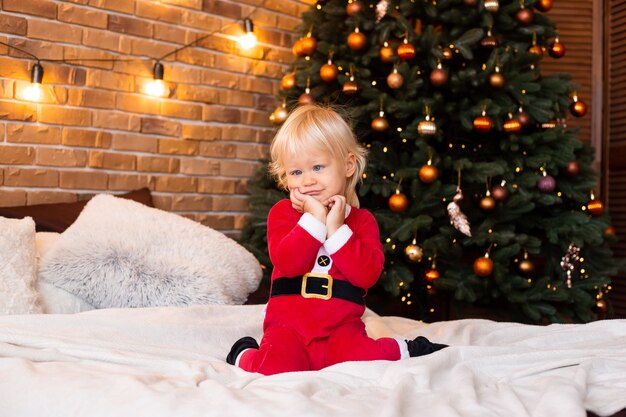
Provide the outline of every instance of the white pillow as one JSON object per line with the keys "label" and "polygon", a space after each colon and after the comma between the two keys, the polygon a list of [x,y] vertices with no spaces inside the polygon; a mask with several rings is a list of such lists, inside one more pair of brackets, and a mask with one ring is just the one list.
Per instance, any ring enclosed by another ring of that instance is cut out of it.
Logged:
{"label": "white pillow", "polygon": [[245,248],[223,234],[194,221],[129,200],[102,194],[90,200],[74,223],[62,234],[58,241],[41,259],[40,278],[77,296],[97,308],[205,304],[243,304],[250,293],[258,287],[262,275],[259,263]]}
{"label": "white pillow", "polygon": [[[71,314],[94,309],[95,308],[80,298],[50,283],[39,280],[37,282],[37,290],[44,312],[50,314]],[[54,232],[37,232],[35,236],[36,252],[38,260],[55,245],[60,237],[60,233]]]}
{"label": "white pillow", "polygon": [[35,222],[29,217],[22,219],[8,219],[0,216],[0,314],[17,314],[42,313],[34,286],[36,278],[35,233]]}

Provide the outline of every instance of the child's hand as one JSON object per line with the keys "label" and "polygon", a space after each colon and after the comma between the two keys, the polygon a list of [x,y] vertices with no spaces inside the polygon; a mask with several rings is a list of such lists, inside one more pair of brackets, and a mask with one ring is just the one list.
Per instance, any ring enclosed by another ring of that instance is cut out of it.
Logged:
{"label": "child's hand", "polygon": [[329,199],[329,206],[330,210],[326,216],[327,236],[328,238],[333,234],[344,224],[345,218],[346,199],[345,196],[339,195],[335,195]]}
{"label": "child's hand", "polygon": [[290,191],[290,199],[292,203],[292,207],[296,210],[301,213],[308,212],[324,224],[326,221],[327,210],[324,205],[313,197],[305,194],[301,193],[298,188],[295,188]]}

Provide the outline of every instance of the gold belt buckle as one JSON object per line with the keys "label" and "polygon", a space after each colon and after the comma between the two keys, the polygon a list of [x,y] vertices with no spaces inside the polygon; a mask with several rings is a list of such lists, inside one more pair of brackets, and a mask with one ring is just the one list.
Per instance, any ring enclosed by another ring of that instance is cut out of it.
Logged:
{"label": "gold belt buckle", "polygon": [[[302,279],[301,295],[305,298],[315,298],[319,299],[328,300],[332,297],[332,286],[333,280],[331,275],[320,273],[311,272],[304,275]],[[320,278],[327,279],[328,283],[326,285],[322,285],[322,288],[325,288],[327,290],[326,294],[322,294],[308,293],[306,289],[308,277],[315,277]]]}

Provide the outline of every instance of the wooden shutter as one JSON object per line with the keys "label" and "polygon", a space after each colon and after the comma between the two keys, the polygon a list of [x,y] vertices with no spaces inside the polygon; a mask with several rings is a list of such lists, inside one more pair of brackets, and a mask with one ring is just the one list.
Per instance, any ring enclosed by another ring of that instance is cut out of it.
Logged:
{"label": "wooden shutter", "polygon": [[[605,132],[607,151],[605,155],[608,160],[604,167],[605,174],[608,178],[608,205],[614,226],[620,241],[614,248],[617,256],[626,259],[626,69],[626,1],[620,0],[610,0],[605,3],[605,44],[606,82],[604,91],[606,107],[605,124]],[[626,318],[626,272],[623,272],[613,280],[613,290],[610,295],[615,310],[616,318]]]}

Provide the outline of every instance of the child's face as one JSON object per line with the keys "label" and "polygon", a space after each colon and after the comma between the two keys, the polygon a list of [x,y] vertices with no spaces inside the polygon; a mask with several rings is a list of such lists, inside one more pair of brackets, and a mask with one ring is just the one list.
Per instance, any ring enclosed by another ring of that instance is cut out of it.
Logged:
{"label": "child's face", "polygon": [[284,159],[284,163],[286,172],[287,186],[290,191],[297,189],[302,193],[313,197],[326,206],[330,198],[336,195],[341,195],[345,196],[348,178],[353,175],[356,168],[356,159],[353,154],[349,154],[345,160],[334,158],[326,152],[317,150],[313,150],[296,156],[290,156]]}

